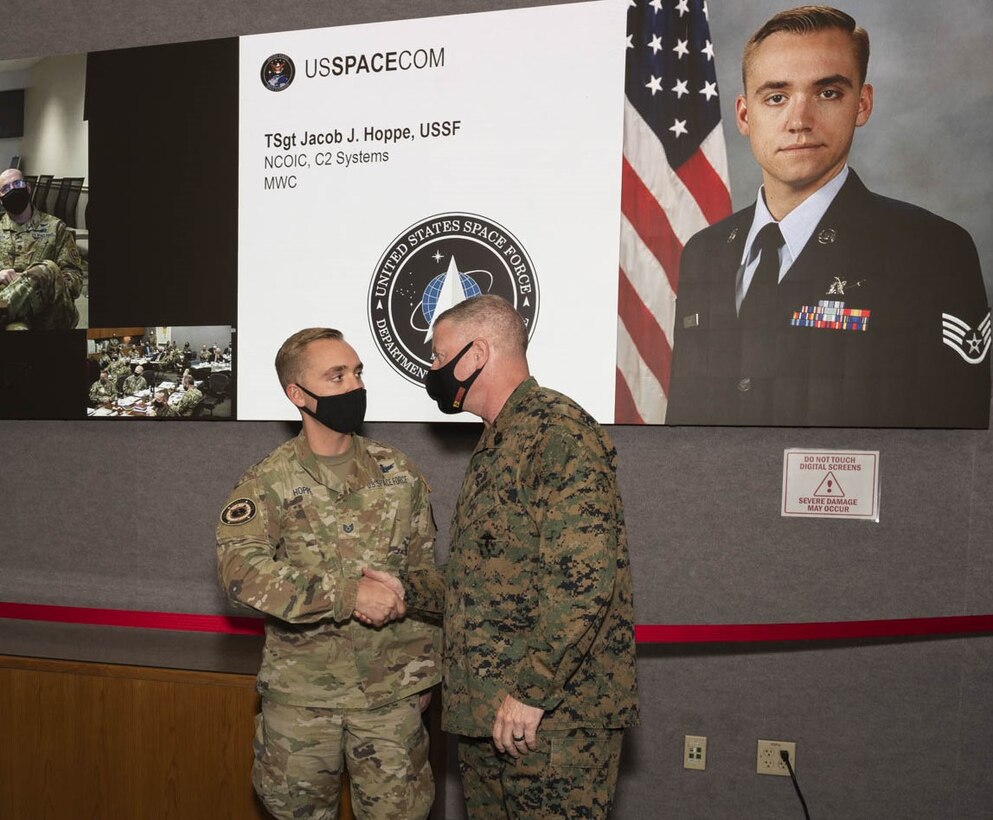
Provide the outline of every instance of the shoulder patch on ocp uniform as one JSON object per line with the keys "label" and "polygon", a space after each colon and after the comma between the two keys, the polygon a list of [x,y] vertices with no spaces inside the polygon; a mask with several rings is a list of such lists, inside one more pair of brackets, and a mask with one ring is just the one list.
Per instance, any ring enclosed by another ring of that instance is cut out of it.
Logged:
{"label": "shoulder patch on ocp uniform", "polygon": [[252,520],[258,511],[255,502],[248,498],[239,498],[229,503],[224,509],[221,514],[220,519],[223,524],[230,525],[239,525],[244,524]]}

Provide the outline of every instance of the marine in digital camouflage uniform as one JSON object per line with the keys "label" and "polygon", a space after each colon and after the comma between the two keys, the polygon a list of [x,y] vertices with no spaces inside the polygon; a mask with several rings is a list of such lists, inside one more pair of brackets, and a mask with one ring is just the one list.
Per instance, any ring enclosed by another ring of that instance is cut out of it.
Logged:
{"label": "marine in digital camouflage uniform", "polygon": [[[81,292],[83,283],[83,264],[72,234],[61,220],[40,211],[28,204],[26,209],[13,215],[8,212],[0,216],[0,272],[14,271],[0,281],[0,304],[6,306],[3,320],[7,323],[23,323],[33,330],[64,330],[74,328],[80,318],[74,302]],[[0,174],[0,188],[15,180],[23,180],[20,171],[9,169]]]}
{"label": "marine in digital camouflage uniform", "polygon": [[469,815],[474,818],[606,817],[612,804],[624,728],[638,723],[632,588],[622,504],[617,485],[615,449],[599,425],[570,398],[539,386],[529,375],[525,353],[527,333],[516,311],[498,296],[483,296],[465,301],[441,316],[434,325],[435,376],[428,378],[428,390],[444,411],[462,407],[487,422],[466,474],[451,527],[451,550],[445,578],[438,572],[411,570],[405,579],[408,607],[437,611],[444,603],[445,623],[443,728],[459,735],[459,759]]}
{"label": "marine in digital camouflage uniform", "polygon": [[[256,724],[254,786],[270,812],[278,818],[335,818],[343,764],[350,774],[353,810],[358,818],[425,818],[433,801],[433,780],[428,759],[428,738],[421,717],[426,691],[440,680],[440,628],[403,615],[402,602],[382,618],[381,627],[363,624],[353,613],[371,602],[396,600],[390,590],[361,576],[366,566],[404,574],[408,568],[432,566],[434,530],[427,483],[410,460],[395,448],[325,426],[337,422],[300,388],[327,396],[358,398],[348,387],[361,386],[361,365],[353,350],[338,337],[312,336],[321,328],[290,336],[279,353],[293,345],[302,350],[302,366],[276,364],[287,395],[301,409],[303,431],[246,472],[228,498],[217,532],[218,575],[230,600],[267,614],[265,647],[257,684],[263,707]],[[324,422],[308,414],[319,410]]]}

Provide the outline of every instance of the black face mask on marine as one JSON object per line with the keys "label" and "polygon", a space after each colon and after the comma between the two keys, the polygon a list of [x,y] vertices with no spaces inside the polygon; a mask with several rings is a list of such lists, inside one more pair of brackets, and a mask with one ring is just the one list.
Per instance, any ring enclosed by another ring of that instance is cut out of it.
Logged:
{"label": "black face mask on marine", "polygon": [[17,188],[10,191],[1,198],[0,201],[7,212],[15,216],[19,215],[25,211],[29,205],[31,196],[29,191],[25,188]]}
{"label": "black face mask on marine", "polygon": [[458,363],[471,347],[474,342],[469,342],[449,363],[435,370],[429,370],[425,378],[425,388],[430,398],[434,400],[442,413],[449,414],[456,414],[463,411],[464,400],[469,390],[485,365],[477,369],[465,380],[460,380],[455,377],[454,370]]}
{"label": "black face mask on marine", "polygon": [[341,394],[325,396],[316,395],[301,385],[296,384],[302,391],[317,401],[316,412],[306,407],[300,409],[328,428],[337,432],[347,434],[356,432],[362,425],[366,411],[367,397],[365,388],[360,388]]}

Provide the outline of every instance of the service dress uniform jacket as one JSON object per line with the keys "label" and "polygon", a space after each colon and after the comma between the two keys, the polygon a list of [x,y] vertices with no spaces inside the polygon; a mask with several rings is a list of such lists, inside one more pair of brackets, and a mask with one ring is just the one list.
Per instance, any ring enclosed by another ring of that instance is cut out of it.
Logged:
{"label": "service dress uniform jacket", "polygon": [[452,525],[446,589],[431,586],[431,574],[409,576],[407,605],[438,609],[444,596],[445,622],[443,729],[472,738],[490,736],[498,707],[507,695],[545,710],[542,732],[584,727],[621,728],[638,723],[632,587],[623,511],[616,480],[616,452],[600,426],[573,401],[528,379],[515,390],[476,446],[463,483]]}
{"label": "service dress uniform jacket", "polygon": [[964,229],[919,207],[873,194],[852,171],[810,238],[776,290],[776,314],[772,326],[758,327],[739,321],[734,301],[744,244],[753,220],[754,205],[695,235],[685,247],[680,268],[667,424],[733,425],[948,427],[987,428],[990,396],[990,317],[975,245]]}
{"label": "service dress uniform jacket", "polygon": [[375,630],[352,618],[363,566],[401,574],[410,566],[433,565],[434,526],[430,510],[428,485],[412,463],[398,450],[357,435],[353,437],[357,467],[344,483],[318,459],[302,432],[247,471],[231,494],[217,530],[218,576],[230,600],[266,614],[266,641],[256,688],[266,698],[293,706],[346,709],[376,709],[429,688],[440,680],[440,628],[408,617]]}

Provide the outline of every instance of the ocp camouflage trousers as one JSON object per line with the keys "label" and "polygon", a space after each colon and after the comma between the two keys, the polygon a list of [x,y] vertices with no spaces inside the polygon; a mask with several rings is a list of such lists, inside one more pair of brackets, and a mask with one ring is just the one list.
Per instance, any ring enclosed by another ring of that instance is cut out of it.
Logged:
{"label": "ocp camouflage trousers", "polygon": [[263,697],[261,713],[256,717],[255,756],[252,780],[258,795],[274,818],[290,820],[336,820],[338,812],[342,766],[347,766],[351,784],[352,811],[358,819],[421,820],[427,817],[434,798],[434,783],[428,759],[428,738],[418,706],[418,694],[374,710],[337,710],[283,705]]}

